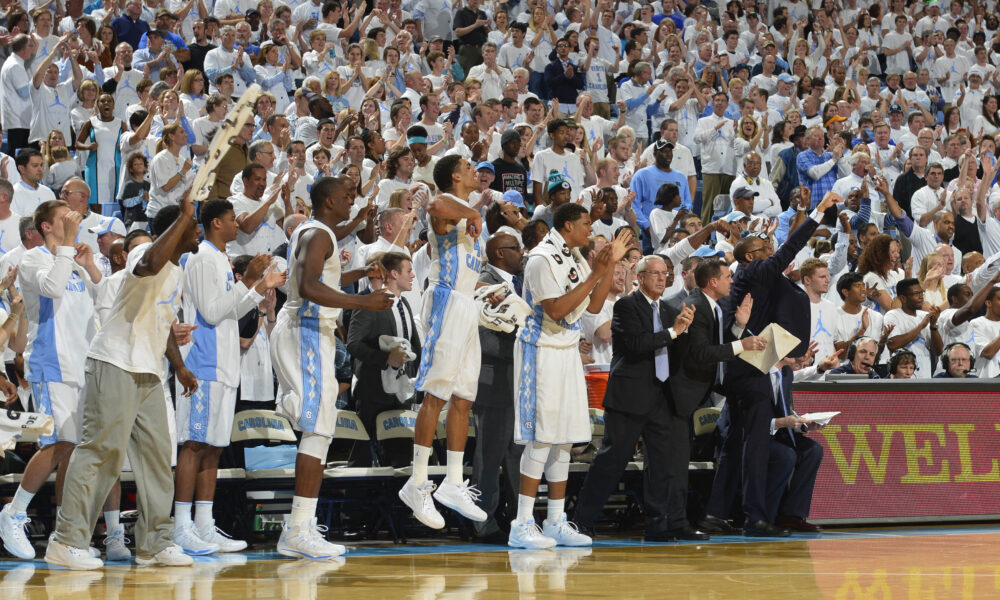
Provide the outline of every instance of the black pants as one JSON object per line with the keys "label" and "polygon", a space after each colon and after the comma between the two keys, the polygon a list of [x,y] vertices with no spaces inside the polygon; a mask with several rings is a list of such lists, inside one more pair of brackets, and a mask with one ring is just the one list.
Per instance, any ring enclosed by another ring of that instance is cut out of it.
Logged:
{"label": "black pants", "polygon": [[380,413],[390,410],[397,410],[405,407],[398,402],[395,397],[383,395],[371,395],[356,399],[358,416],[371,439],[370,441],[354,441],[348,459],[348,466],[353,467],[372,467],[372,457],[373,451],[380,466],[392,466],[398,468],[409,465],[411,461],[412,447],[412,440],[404,439],[392,439],[377,441],[377,418]]}
{"label": "black pants", "polygon": [[647,532],[681,528],[688,524],[686,513],[686,501],[688,486],[688,467],[690,452],[690,417],[679,417],[674,410],[672,399],[664,399],[648,415],[635,415],[611,409],[605,410],[605,429],[602,446],[595,457],[579,495],[574,521],[582,527],[593,527],[609,496],[613,493],[634,453],[637,442],[641,434],[644,444],[643,498]]}
{"label": "black pants", "polygon": [[[514,403],[501,407],[487,406],[476,402],[472,409],[476,427],[476,449],[473,459],[472,481],[481,492],[479,504],[487,514],[487,521],[473,523],[476,533],[480,537],[495,533],[508,527],[501,527],[496,518],[497,510],[502,500],[506,508],[505,512],[512,520],[516,513],[517,495],[519,491],[520,461],[523,446],[513,442],[514,424]],[[501,469],[506,485],[501,487]]]}

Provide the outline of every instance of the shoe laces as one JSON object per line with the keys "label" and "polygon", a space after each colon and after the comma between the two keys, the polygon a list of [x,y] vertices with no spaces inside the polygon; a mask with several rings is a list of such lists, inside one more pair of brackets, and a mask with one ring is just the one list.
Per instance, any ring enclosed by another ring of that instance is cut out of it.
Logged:
{"label": "shoe laces", "polygon": [[534,520],[532,520],[521,524],[520,526],[525,530],[525,533],[532,537],[540,537],[544,536],[542,529],[539,526]]}
{"label": "shoe laces", "polygon": [[217,536],[226,538],[232,540],[232,536],[216,526],[215,527],[213,521],[213,526],[209,534],[211,536]]}
{"label": "shoe laces", "polygon": [[432,510],[434,507],[434,502],[431,494],[437,489],[437,485],[430,481],[429,481],[417,489],[422,498],[423,506],[425,510]]}
{"label": "shoe laces", "polygon": [[469,486],[469,481],[465,480],[463,483],[456,486],[462,494],[468,498],[473,503],[478,502],[482,492],[477,488],[475,484]]}
{"label": "shoe laces", "polygon": [[125,536],[123,528],[120,533],[113,533],[106,534],[103,544],[106,548],[117,541],[121,540],[120,541],[122,545],[130,544],[131,540]]}

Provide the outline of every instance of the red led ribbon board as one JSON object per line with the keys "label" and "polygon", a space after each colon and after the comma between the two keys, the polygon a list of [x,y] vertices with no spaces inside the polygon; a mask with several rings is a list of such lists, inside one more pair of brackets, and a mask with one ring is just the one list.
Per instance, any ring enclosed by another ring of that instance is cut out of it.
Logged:
{"label": "red led ribbon board", "polygon": [[841,411],[825,429],[809,435],[823,445],[824,453],[814,492],[810,518],[818,520],[867,520],[881,518],[904,521],[911,518],[1000,515],[1000,392],[944,392],[832,391],[795,391],[794,402],[797,413]]}

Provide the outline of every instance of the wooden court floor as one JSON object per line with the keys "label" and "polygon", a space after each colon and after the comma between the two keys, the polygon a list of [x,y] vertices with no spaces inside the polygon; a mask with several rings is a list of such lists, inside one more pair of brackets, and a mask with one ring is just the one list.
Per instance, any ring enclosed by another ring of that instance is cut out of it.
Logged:
{"label": "wooden court floor", "polygon": [[362,546],[340,562],[290,561],[268,552],[204,559],[187,568],[144,568],[114,563],[98,573],[48,569],[43,562],[0,561],[0,600],[37,599],[232,600],[282,598],[297,600],[348,598],[352,600],[550,598],[788,599],[889,600],[1000,598],[1000,526],[834,531],[819,536],[749,542],[739,538],[718,538],[707,544],[645,544],[635,539],[599,540],[593,549],[561,549],[541,551],[508,551],[494,546],[462,545]]}

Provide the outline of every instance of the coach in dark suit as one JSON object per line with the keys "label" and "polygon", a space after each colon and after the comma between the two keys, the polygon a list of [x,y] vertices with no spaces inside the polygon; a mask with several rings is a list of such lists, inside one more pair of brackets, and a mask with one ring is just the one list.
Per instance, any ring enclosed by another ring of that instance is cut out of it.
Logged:
{"label": "coach in dark suit", "polygon": [[[477,396],[472,410],[476,425],[476,450],[473,461],[472,482],[476,484],[481,494],[479,504],[487,514],[487,521],[473,523],[477,537],[484,541],[506,545],[508,541],[508,532],[502,530],[496,516],[501,497],[500,474],[501,466],[506,484],[503,488],[507,518],[502,522],[510,522],[514,517],[519,487],[520,461],[522,446],[513,442],[514,428],[513,351],[516,335],[479,327],[481,350],[481,364]],[[483,268],[478,282],[488,285],[510,282],[519,294],[521,289],[520,278],[523,250],[517,239],[508,234],[498,233],[489,238],[486,247],[488,263]]]}
{"label": "coach in dark suit", "polygon": [[[774,253],[769,240],[753,235],[740,240],[732,252],[740,264],[734,276],[730,295],[720,302],[727,327],[734,323],[738,307],[750,297],[751,310],[743,335],[755,335],[772,323],[778,324],[802,341],[788,356],[803,356],[808,343],[810,331],[810,307],[808,298],[801,288],[782,274],[807,242],[819,224],[825,210],[835,205],[840,198],[831,192],[827,194],[808,218],[791,233],[785,243]],[[746,525],[744,533],[749,536],[788,536],[788,530],[777,526],[770,520],[773,512],[767,509],[768,468],[770,437],[768,428],[760,427],[760,422],[769,422],[773,411],[772,405],[773,391],[770,377],[745,361],[734,361],[727,365],[724,376],[724,390],[730,409],[731,425],[721,460],[734,460],[742,445],[742,502]],[[742,432],[742,442],[732,437]]]}
{"label": "coach in dark suit", "polygon": [[646,517],[646,540],[663,541],[681,539],[708,539],[706,535],[693,529],[686,519],[687,460],[681,478],[669,467],[680,447],[689,445],[686,425],[689,414],[683,418],[671,395],[667,381],[677,361],[670,350],[691,322],[692,311],[689,307],[678,313],[659,300],[665,288],[667,268],[662,258],[653,255],[642,258],[636,266],[640,289],[615,302],[612,323],[613,356],[608,384],[604,400],[605,428],[602,446],[595,457],[579,495],[574,521],[585,531],[591,531],[607,499],[617,486],[642,434],[644,442],[644,510]]}
{"label": "coach in dark suit", "polygon": [[[355,362],[354,371],[358,379],[354,392],[358,416],[373,442],[354,442],[349,458],[349,466],[371,466],[371,448],[376,448],[382,466],[402,467],[409,464],[411,457],[405,440],[384,440],[381,444],[375,442],[377,417],[383,411],[399,409],[405,407],[396,395],[385,393],[382,382],[382,371],[389,366],[397,368],[405,365],[406,374],[411,377],[416,375],[421,345],[410,305],[401,294],[412,289],[414,276],[410,257],[400,253],[386,253],[379,259],[385,278],[385,287],[397,297],[391,311],[354,310],[347,336],[347,348]],[[418,355],[415,360],[405,362],[405,354],[380,350],[379,339],[383,334],[410,340],[411,351]]]}

